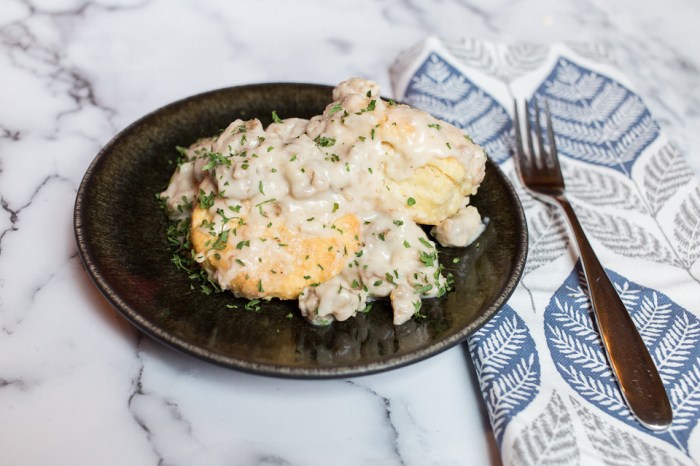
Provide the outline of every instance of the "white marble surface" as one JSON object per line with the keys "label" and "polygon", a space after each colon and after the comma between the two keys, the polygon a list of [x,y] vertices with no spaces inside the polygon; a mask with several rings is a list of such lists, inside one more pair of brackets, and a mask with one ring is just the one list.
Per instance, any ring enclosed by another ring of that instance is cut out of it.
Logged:
{"label": "white marble surface", "polygon": [[389,95],[388,67],[400,51],[431,34],[450,38],[473,37],[504,41],[601,41],[610,45],[646,103],[694,167],[700,173],[700,27],[700,4],[692,0],[646,1],[425,1],[232,1],[2,0],[0,7],[0,420],[0,464],[15,465],[212,465],[499,464],[485,420],[466,352],[459,347],[413,366],[378,375],[335,381],[278,380],[230,371],[176,353],[141,336],[110,307],[91,284],[77,257],[72,228],[73,201],[84,171],[102,145],[133,120],[170,101],[205,90],[250,82],[293,81],[333,84],[354,74],[377,80]]}

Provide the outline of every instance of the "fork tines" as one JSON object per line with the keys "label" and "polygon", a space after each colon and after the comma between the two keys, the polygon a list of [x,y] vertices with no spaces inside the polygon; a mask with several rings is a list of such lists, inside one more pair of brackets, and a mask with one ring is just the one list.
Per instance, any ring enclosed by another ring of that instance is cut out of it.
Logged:
{"label": "fork tines", "polygon": [[[560,167],[549,105],[547,100],[544,101],[545,111],[545,118],[547,138],[547,143],[544,142],[541,123],[540,106],[536,98],[532,98],[531,102],[523,101],[523,105],[525,110],[525,137],[527,148],[523,145],[522,125],[518,109],[518,101],[514,98],[514,123],[515,129],[516,155],[522,159],[517,163],[522,167],[526,167],[534,163],[535,167],[541,167],[546,166],[556,171],[560,171]],[[537,142],[537,150],[535,149],[533,141],[533,132]],[[534,120],[534,132],[530,120]],[[533,111],[529,107],[534,107]]]}

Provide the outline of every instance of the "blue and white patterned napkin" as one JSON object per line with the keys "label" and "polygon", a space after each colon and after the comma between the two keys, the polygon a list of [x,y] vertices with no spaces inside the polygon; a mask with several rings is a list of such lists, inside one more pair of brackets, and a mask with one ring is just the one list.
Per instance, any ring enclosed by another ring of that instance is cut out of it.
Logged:
{"label": "blue and white patterned napkin", "polygon": [[[529,44],[504,45],[480,41],[447,42],[432,38],[402,53],[390,70],[395,97],[465,129],[505,171],[518,191],[526,213],[530,235],[528,259],[522,281],[506,306],[468,341],[493,429],[506,465],[556,464],[675,465],[697,464],[700,454],[700,335],[700,186],[678,150],[671,144],[604,47],[580,44],[533,45]],[[613,379],[590,315],[590,305],[578,260],[560,212],[528,196],[517,181],[509,151],[512,138],[512,99],[535,97],[549,100],[570,199],[593,245],[639,329],[659,369],[675,413],[671,429],[656,434],[635,423]]]}

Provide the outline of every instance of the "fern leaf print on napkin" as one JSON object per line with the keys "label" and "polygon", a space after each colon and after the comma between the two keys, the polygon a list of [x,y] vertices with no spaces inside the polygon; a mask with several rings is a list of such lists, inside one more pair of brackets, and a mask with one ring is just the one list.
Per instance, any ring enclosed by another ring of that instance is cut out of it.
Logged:
{"label": "fern leaf print on napkin", "polygon": [[534,421],[525,428],[521,436],[517,437],[513,444],[513,464],[525,466],[544,465],[578,465],[580,461],[580,448],[574,430],[570,413],[559,395],[554,390],[543,413],[536,417]]}
{"label": "fern leaf print on napkin", "polygon": [[496,439],[501,442],[505,426],[536,397],[540,384],[540,364],[535,344],[525,323],[507,304],[485,325],[468,339],[471,355],[478,375],[480,386],[485,398]]}
{"label": "fern leaf print on napkin", "polygon": [[628,174],[635,160],[648,145],[659,136],[659,128],[638,96],[622,85],[606,76],[582,67],[567,59],[561,57],[549,76],[536,91],[534,99],[545,99],[549,102],[554,126],[557,134],[557,145],[560,153],[576,159],[617,169]]}
{"label": "fern leaf print on napkin", "polygon": [[680,461],[662,449],[649,443],[642,436],[620,429],[576,400],[572,396],[570,400],[575,409],[577,417],[581,420],[587,437],[595,450],[604,460],[605,464],[619,466],[637,466],[641,465],[660,466],[684,466],[691,462]]}
{"label": "fern leaf print on napkin", "polygon": [[556,292],[545,311],[545,333],[553,361],[562,378],[583,398],[599,409],[634,428],[667,441],[687,453],[689,435],[697,423],[700,412],[700,362],[697,357],[700,340],[700,320],[657,290],[638,285],[609,270],[607,272],[636,324],[656,364],[670,398],[674,414],[674,420],[670,430],[654,434],[642,428],[632,417],[622,398],[604,354],[599,335],[593,326],[590,303],[587,293],[580,287],[580,270],[576,267]]}
{"label": "fern leaf print on napkin", "polygon": [[677,191],[691,180],[693,176],[692,171],[676,148],[671,144],[667,144],[652,155],[650,161],[645,168],[643,176],[643,185],[649,207],[653,215],[658,214],[661,209],[665,204]]}
{"label": "fern leaf print on napkin", "polygon": [[675,219],[675,225],[674,236],[678,243],[678,247],[680,259],[685,267],[690,268],[700,257],[700,187],[696,187],[683,201],[680,209]]}

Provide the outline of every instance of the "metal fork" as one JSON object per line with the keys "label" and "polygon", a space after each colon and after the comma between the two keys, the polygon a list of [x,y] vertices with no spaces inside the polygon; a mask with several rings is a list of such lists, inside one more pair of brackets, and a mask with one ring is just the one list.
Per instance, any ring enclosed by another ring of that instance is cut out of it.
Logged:
{"label": "metal fork", "polygon": [[589,243],[571,205],[566,198],[564,182],[557,153],[549,106],[545,100],[546,129],[549,151],[545,147],[541,129],[539,104],[534,104],[534,134],[537,141],[537,151],[534,147],[531,124],[527,114],[527,103],[525,103],[526,115],[527,150],[523,145],[517,101],[514,101],[514,119],[516,143],[515,158],[521,183],[540,200],[559,206],[565,214],[577,245],[584,272],[588,285],[594,315],[607,357],[624,399],[638,422],[650,430],[658,431],[666,429],[672,423],[672,410],[668,397],[653,361],[634,323]]}

